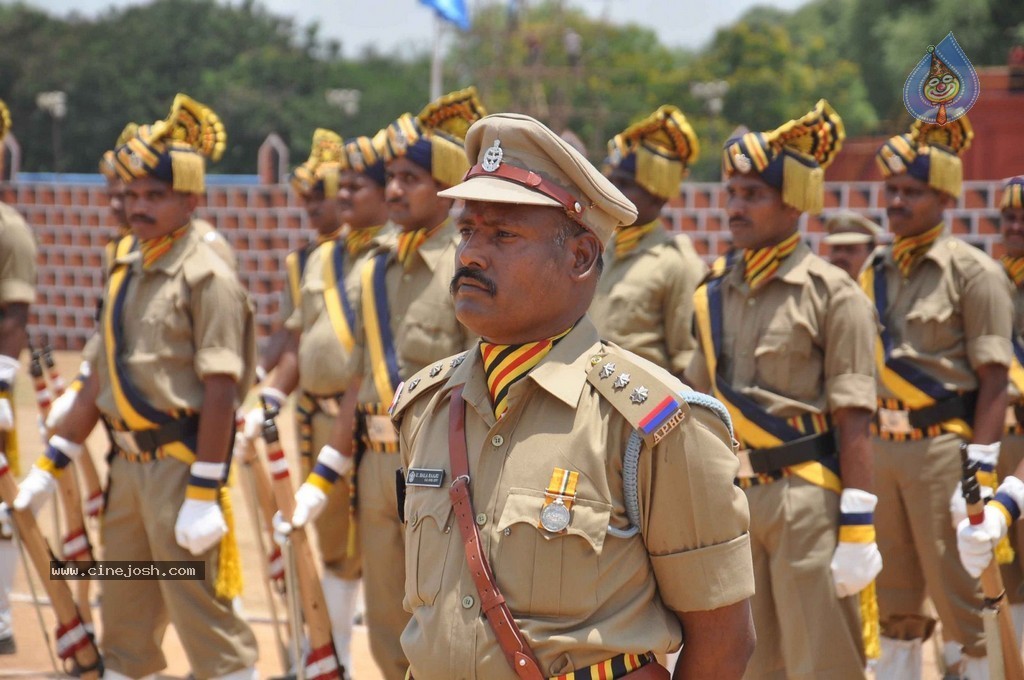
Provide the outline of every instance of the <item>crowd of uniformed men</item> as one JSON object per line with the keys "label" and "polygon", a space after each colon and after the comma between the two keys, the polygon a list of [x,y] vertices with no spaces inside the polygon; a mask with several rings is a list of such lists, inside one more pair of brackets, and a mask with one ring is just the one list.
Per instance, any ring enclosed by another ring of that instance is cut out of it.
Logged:
{"label": "crowd of uniformed men", "polygon": [[[721,150],[731,250],[708,269],[685,234],[671,233],[660,217],[701,148],[683,112],[667,104],[612,138],[600,171],[554,132],[525,115],[486,113],[473,88],[447,95],[365,137],[315,130],[309,158],[291,176],[317,238],[288,256],[280,328],[256,357],[252,310],[225,239],[194,214],[204,192],[204,167],[224,150],[225,128],[210,108],[179,94],[166,120],[128,127],[100,163],[121,233],[108,247],[99,329],[85,350],[80,379],[50,411],[46,450],[22,481],[14,509],[39,508],[100,420],[112,445],[101,539],[105,560],[206,560],[207,581],[109,581],[102,584],[100,645],[108,678],[150,678],[165,666],[160,640],[168,622],[175,624],[195,678],[252,678],[257,652],[253,632],[232,606],[231,543],[224,491],[233,448],[249,446],[292,395],[301,475],[293,516],[274,518],[279,537],[311,524],[322,556],[322,587],[338,662],[347,668],[360,579],[372,656],[387,680],[478,678],[863,678],[871,657],[876,678],[904,680],[922,675],[922,646],[941,620],[943,666],[952,677],[989,677],[978,578],[1024,507],[1021,333],[1024,323],[1024,177],[1009,179],[1000,202],[1004,255],[999,262],[950,234],[942,218],[962,191],[961,159],[974,134],[966,116],[942,126],[918,122],[878,150],[891,243],[881,245],[882,228],[857,213],[837,214],[826,222],[833,265],[813,253],[798,233],[801,216],[822,210],[824,173],[845,139],[842,119],[826,101],[772,131],[737,133]],[[0,432],[13,444],[11,396],[34,292],[36,250],[30,230],[13,208],[0,204]],[[962,443],[990,497],[982,524],[970,525],[960,493]],[[1024,623],[1024,554],[998,551],[1018,630]],[[0,610],[0,650],[13,648],[9,611]],[[13,551],[0,540],[0,572],[11,578]],[[240,408],[255,382],[259,405]]]}

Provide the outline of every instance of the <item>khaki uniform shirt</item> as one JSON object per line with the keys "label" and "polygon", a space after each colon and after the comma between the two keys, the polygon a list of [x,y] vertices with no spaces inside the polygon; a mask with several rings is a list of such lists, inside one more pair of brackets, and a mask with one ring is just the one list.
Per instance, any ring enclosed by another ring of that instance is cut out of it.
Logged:
{"label": "khaki uniform shirt", "polygon": [[[666,371],[620,348],[602,343],[588,317],[584,317],[509,394],[509,411],[496,423],[478,348],[471,349],[460,364],[431,378],[428,370],[415,376],[425,384],[405,383],[393,411],[400,426],[400,449],[405,469],[444,470],[442,485],[406,487],[406,565],[405,606],[413,616],[401,640],[416,680],[515,680],[480,607],[478,593],[470,577],[448,490],[452,479],[448,443],[450,392],[456,385],[464,385],[466,432],[472,498],[483,545],[499,587],[547,677],[582,668],[624,653],[663,652],[678,647],[683,637],[676,612],[716,609],[745,599],[754,593],[746,499],[732,481],[738,467],[726,428],[712,412],[696,406],[658,442],[646,438],[639,459],[637,492],[641,517],[640,533],[630,534],[624,499],[623,455],[634,427],[621,410],[647,413],[661,397],[630,405],[629,391],[645,385],[654,394],[677,393],[687,389]],[[555,467],[580,473],[568,528],[553,534],[538,526],[546,490]],[[632,374],[632,381],[615,407],[588,379],[588,373],[603,359]]]}
{"label": "khaki uniform shirt", "polygon": [[20,214],[13,208],[0,202],[0,306],[19,303],[30,304],[36,300],[36,261],[37,253],[35,240],[32,232]]}
{"label": "khaki uniform shirt", "polygon": [[[722,351],[718,359],[718,371],[730,385],[755,401],[773,415],[787,418],[807,414],[825,414],[841,408],[862,408],[873,412],[876,406],[874,348],[877,325],[870,301],[844,271],[815,256],[802,241],[794,252],[783,261],[775,276],[754,293],[744,281],[742,257],[726,274],[722,285],[723,327]],[[707,391],[711,385],[702,341],[686,372],[687,381],[697,390]]]}
{"label": "khaki uniform shirt", "polygon": [[670,236],[660,224],[640,240],[635,249],[620,259],[615,258],[613,244],[606,249],[604,272],[601,277],[589,312],[602,337],[631,351],[677,375],[683,374],[697,345],[692,332],[693,310],[693,293],[707,271],[707,267],[696,252],[686,234]]}
{"label": "khaki uniform shirt", "polygon": [[[1013,303],[1014,307],[1013,324],[1013,331],[1016,335],[1019,342],[1024,336],[1024,286],[1018,287],[1011,281],[1011,286],[1013,293]],[[1011,379],[1008,386],[1008,390],[1011,404],[1018,402],[1022,396],[1020,387]]]}
{"label": "khaki uniform shirt", "polygon": [[[325,244],[321,244],[310,254],[303,272],[301,287],[301,303],[284,324],[287,329],[301,332],[298,351],[299,387],[304,391],[319,396],[333,396],[345,392],[351,379],[349,350],[343,346],[327,312],[323,293],[328,285],[334,287],[334,282],[328,282],[325,273]],[[360,288],[360,272],[377,242],[371,242],[373,246],[354,258],[346,250],[343,262],[343,272],[335,272],[343,277],[345,291],[354,314],[358,317]],[[336,239],[336,248],[346,249],[345,238]]]}
{"label": "khaki uniform shirt", "polygon": [[[979,386],[975,369],[986,364],[1009,365],[1012,355],[1010,340],[1013,320],[1012,286],[1001,266],[980,250],[948,235],[942,235],[933,245],[913,270],[909,278],[904,279],[892,258],[892,246],[887,246],[877,257],[882,257],[888,297],[885,317],[879,321],[889,329],[893,339],[893,357],[908,360],[952,391],[973,391]],[[878,392],[881,398],[899,399],[879,381]]]}
{"label": "khaki uniform shirt", "polygon": [[[454,303],[449,288],[455,269],[455,251],[459,238],[450,220],[420,247],[409,270],[396,260],[394,247],[388,247],[389,257],[385,279],[390,315],[390,326],[395,342],[401,378],[407,378],[432,362],[466,349],[473,340],[472,335],[455,317]],[[364,375],[359,395],[360,403],[378,403],[384,398],[379,396],[371,372],[371,361],[362,317],[360,313],[350,370],[352,375]],[[374,253],[364,267],[371,266]]]}
{"label": "khaki uniform shirt", "polygon": [[[226,374],[238,381],[237,392],[239,399],[243,398],[254,377],[255,347],[252,305],[236,275],[202,237],[194,227],[148,270],[144,271],[138,253],[132,253],[116,263],[127,263],[134,269],[125,300],[122,358],[130,379],[155,409],[167,411],[182,409],[199,410],[203,401],[203,378],[215,374]],[[99,372],[100,386],[97,405],[105,415],[119,417],[111,386],[106,351],[101,351],[95,370]],[[113,302],[105,298],[104,310]],[[101,336],[107,335],[101,323]]]}

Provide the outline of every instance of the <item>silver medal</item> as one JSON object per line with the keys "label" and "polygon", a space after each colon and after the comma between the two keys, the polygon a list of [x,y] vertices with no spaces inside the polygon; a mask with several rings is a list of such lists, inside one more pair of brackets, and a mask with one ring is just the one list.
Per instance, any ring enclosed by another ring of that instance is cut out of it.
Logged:
{"label": "silver medal", "polygon": [[540,518],[542,527],[546,530],[552,533],[559,533],[563,531],[568,527],[571,517],[571,512],[564,504],[561,499],[557,499],[542,509]]}

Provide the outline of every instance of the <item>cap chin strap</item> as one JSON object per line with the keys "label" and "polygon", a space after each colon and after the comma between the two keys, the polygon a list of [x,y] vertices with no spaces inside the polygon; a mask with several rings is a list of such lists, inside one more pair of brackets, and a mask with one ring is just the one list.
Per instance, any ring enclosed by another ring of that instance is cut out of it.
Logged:
{"label": "cap chin strap", "polygon": [[482,164],[475,164],[466,174],[463,181],[479,176],[488,177],[497,177],[525,187],[549,197],[558,202],[574,220],[581,221],[584,208],[568,191],[533,172],[507,163],[503,163],[493,170],[486,170]]}

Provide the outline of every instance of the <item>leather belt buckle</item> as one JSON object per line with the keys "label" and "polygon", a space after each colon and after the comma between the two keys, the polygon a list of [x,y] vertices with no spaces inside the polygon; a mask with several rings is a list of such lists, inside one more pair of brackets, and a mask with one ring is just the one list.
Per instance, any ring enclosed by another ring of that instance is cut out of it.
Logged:
{"label": "leather belt buckle", "polygon": [[332,397],[317,397],[316,401],[319,408],[322,412],[331,417],[337,417],[340,411],[339,399]]}
{"label": "leather belt buckle", "polygon": [[890,409],[881,407],[877,409],[879,428],[883,433],[894,435],[909,435],[913,433],[914,429],[910,423],[910,411],[905,409]]}
{"label": "leather belt buckle", "polygon": [[756,477],[756,474],[752,467],[750,460],[750,449],[741,449],[736,454],[740,464],[739,470],[736,476],[740,479],[747,479]]}
{"label": "leather belt buckle", "polygon": [[366,415],[366,427],[367,435],[371,442],[378,444],[398,444],[398,439],[397,432],[390,416],[384,415]]}
{"label": "leather belt buckle", "polygon": [[122,450],[130,454],[137,456],[143,452],[138,445],[133,432],[127,431],[111,430],[112,436],[117,447]]}

